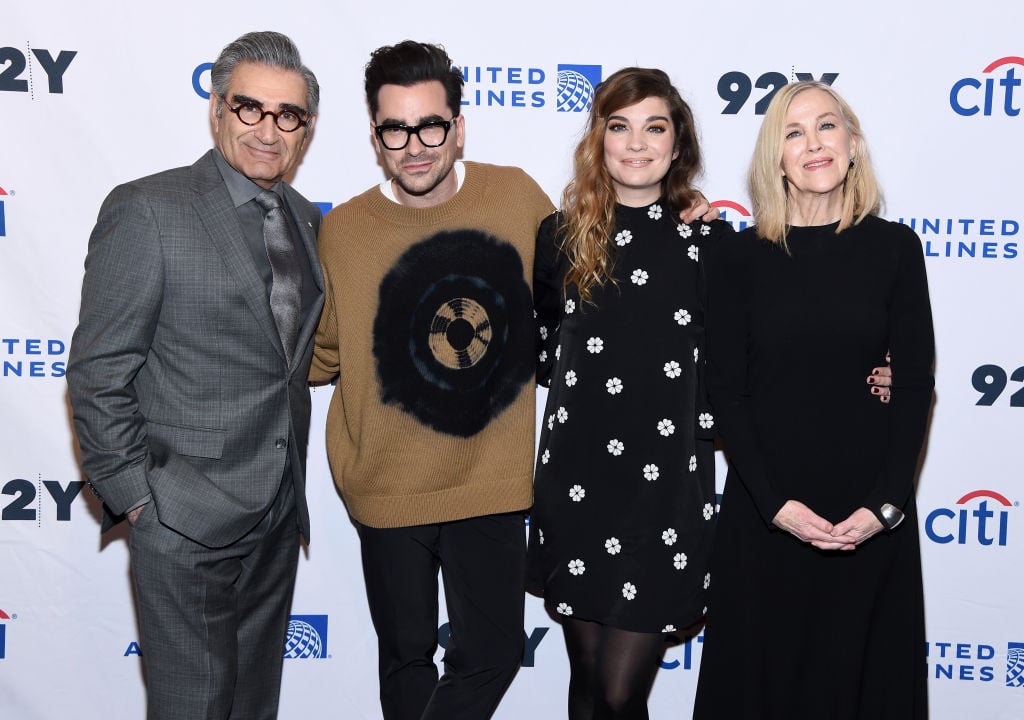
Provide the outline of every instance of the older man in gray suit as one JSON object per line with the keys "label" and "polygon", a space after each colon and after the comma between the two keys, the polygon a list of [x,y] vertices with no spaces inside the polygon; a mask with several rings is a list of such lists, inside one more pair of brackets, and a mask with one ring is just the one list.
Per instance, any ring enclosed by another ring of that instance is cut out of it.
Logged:
{"label": "older man in gray suit", "polygon": [[215,147],[192,165],[133,181],[114,189],[105,201],[89,243],[79,325],[73,337],[67,376],[84,472],[105,506],[105,527],[125,515],[130,525],[130,554],[148,686],[148,718],[273,718],[277,713],[282,657],[301,534],[309,536],[304,473],[310,409],[307,381],[314,332],[323,300],[323,282],[315,244],[320,211],[281,180],[296,166],[318,110],[319,86],[290,39],[276,32],[249,33],[225,47],[213,67],[210,112]]}

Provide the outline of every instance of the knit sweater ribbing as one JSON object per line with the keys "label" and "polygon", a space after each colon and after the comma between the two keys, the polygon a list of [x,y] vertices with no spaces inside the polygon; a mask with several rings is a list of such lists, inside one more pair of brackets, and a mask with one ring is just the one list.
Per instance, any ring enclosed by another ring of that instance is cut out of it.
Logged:
{"label": "knit sweater ribbing", "polygon": [[[466,162],[465,182],[452,199],[431,208],[412,208],[391,202],[375,187],[339,206],[326,216],[319,238],[327,298],[319,329],[310,377],[316,383],[337,378],[327,417],[327,450],[332,472],[350,513],[361,523],[374,527],[403,527],[527,509],[531,505],[535,415],[532,374],[509,393],[515,397],[487,412],[481,428],[454,432],[436,428],[392,398],[385,402],[388,370],[375,353],[396,333],[401,341],[390,347],[404,346],[405,321],[389,322],[386,305],[391,299],[388,282],[415,246],[427,249],[425,270],[414,267],[411,277],[424,273],[425,294],[433,290],[431,268],[444,277],[446,238],[494,238],[504,258],[519,256],[522,278],[515,272],[515,282],[528,288],[531,279],[536,233],[540,223],[553,209],[548,198],[530,177],[519,169]],[[501,354],[530,360],[534,357],[533,337],[513,334]],[[528,291],[525,303],[511,303],[512,325],[533,324]],[[414,389],[427,380],[413,371],[399,383]],[[490,361],[500,340],[496,335],[485,351],[481,363]],[[480,262],[488,262],[494,248],[482,246]],[[430,387],[423,397],[438,395],[437,387]],[[466,254],[466,245],[460,245],[460,258]],[[433,311],[434,299],[424,301]],[[480,397],[485,407],[492,399]]]}

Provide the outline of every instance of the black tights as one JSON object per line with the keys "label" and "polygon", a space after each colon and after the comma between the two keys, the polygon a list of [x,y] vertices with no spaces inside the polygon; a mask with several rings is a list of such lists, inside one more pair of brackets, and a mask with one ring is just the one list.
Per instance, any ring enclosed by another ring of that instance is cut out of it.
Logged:
{"label": "black tights", "polygon": [[648,720],[647,700],[664,651],[664,636],[660,633],[633,632],[610,627],[594,622],[565,618],[562,623],[571,670],[568,706],[569,720]]}

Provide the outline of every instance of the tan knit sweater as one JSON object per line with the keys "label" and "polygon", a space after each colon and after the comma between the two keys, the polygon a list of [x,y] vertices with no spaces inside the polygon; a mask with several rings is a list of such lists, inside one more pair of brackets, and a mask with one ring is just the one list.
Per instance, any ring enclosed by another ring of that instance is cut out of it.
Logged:
{"label": "tan knit sweater", "polygon": [[554,209],[544,192],[521,169],[466,162],[465,181],[454,198],[433,208],[409,208],[390,201],[375,187],[337,207],[326,216],[319,238],[327,294],[309,379],[319,383],[338,378],[327,417],[327,450],[334,478],[353,517],[371,527],[403,527],[527,509],[531,505],[535,415],[534,367],[535,354],[530,286],[536,233],[542,219]]}

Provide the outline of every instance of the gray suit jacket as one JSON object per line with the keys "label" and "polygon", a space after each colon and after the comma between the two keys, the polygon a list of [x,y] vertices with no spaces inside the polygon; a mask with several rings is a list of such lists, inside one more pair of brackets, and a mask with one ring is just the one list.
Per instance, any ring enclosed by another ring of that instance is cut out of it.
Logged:
{"label": "gray suit jacket", "polygon": [[292,364],[288,366],[270,308],[265,285],[244,238],[233,204],[210,151],[190,167],[171,170],[116,187],[105,200],[89,242],[79,324],[71,342],[67,379],[83,469],[110,516],[118,516],[150,494],[160,522],[204,545],[221,548],[239,539],[257,523],[274,500],[288,463],[294,483],[300,530],[309,538],[309,522],[304,490],[310,407],[307,379],[314,334],[323,301],[323,279],[315,246],[321,212],[287,185],[284,197],[299,227],[319,295],[302,324]]}

